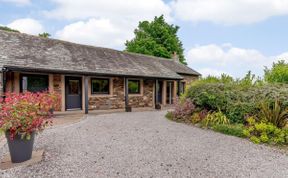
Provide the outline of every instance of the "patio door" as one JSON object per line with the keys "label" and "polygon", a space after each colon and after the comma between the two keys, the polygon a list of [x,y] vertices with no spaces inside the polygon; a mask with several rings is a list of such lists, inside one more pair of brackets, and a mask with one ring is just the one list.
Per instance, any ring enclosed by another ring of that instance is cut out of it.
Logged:
{"label": "patio door", "polygon": [[66,77],[65,80],[65,97],[66,99],[65,104],[66,110],[73,110],[82,109],[82,78],[80,77]]}
{"label": "patio door", "polygon": [[169,81],[167,82],[166,91],[166,104],[173,104],[173,99],[174,87],[174,83],[173,81]]}
{"label": "patio door", "polygon": [[157,95],[158,99],[157,97],[158,103],[162,104],[162,95],[163,81],[158,81]]}

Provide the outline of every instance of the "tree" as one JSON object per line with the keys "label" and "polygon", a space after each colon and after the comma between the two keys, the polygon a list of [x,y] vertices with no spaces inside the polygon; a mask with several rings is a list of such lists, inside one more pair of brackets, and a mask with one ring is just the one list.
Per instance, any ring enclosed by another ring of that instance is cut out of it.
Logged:
{"label": "tree", "polygon": [[38,34],[39,37],[48,38],[51,36],[49,33],[46,32]]}
{"label": "tree", "polygon": [[138,28],[134,30],[135,37],[130,41],[126,41],[125,46],[126,44],[126,51],[131,52],[139,53],[159,57],[167,58],[171,58],[174,52],[176,52],[178,56],[181,63],[187,64],[183,52],[184,50],[182,44],[177,35],[179,28],[178,26],[171,25],[166,22],[163,15],[162,16],[154,18],[154,20],[150,22],[146,21],[139,22]]}
{"label": "tree", "polygon": [[8,27],[4,26],[0,26],[0,30],[2,30],[10,32],[15,32],[20,33],[18,30],[12,29]]}
{"label": "tree", "polygon": [[273,63],[273,65],[271,69],[270,69],[266,67],[264,71],[264,78],[266,82],[271,83],[284,83],[288,84],[288,63],[287,63],[283,60],[281,60],[276,63]]}

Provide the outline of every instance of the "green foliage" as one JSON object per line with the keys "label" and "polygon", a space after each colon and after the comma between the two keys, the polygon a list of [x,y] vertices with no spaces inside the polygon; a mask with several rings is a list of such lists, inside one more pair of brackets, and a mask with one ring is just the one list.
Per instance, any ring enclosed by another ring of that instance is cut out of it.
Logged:
{"label": "green foliage", "polygon": [[286,126],[288,117],[288,112],[286,107],[282,107],[281,101],[280,103],[278,99],[277,98],[272,106],[271,107],[269,102],[262,102],[260,107],[260,111],[258,115],[259,118],[265,122],[268,122],[273,124],[279,128],[282,128]]}
{"label": "green foliage", "polygon": [[266,67],[264,71],[265,72],[264,77],[265,81],[269,83],[283,83],[288,84],[288,63],[287,63],[283,60],[273,63],[273,65],[271,69],[270,69]]}
{"label": "green foliage", "polygon": [[203,123],[205,127],[216,125],[223,124],[221,125],[225,124],[229,124],[230,123],[227,117],[220,111],[216,112],[208,113],[208,114],[204,120]]}
{"label": "green foliage", "polygon": [[18,30],[12,29],[8,27],[4,26],[0,26],[0,30],[2,30],[10,32],[15,32],[20,33]]}
{"label": "green foliage", "polygon": [[146,21],[139,22],[138,28],[134,31],[135,37],[130,41],[126,41],[125,46],[126,44],[126,50],[129,52],[139,53],[159,57],[167,58],[171,58],[173,53],[175,52],[179,55],[179,59],[181,63],[186,64],[183,52],[184,50],[182,44],[177,35],[179,28],[178,26],[171,25],[166,22],[163,15],[162,16],[154,18],[154,20],[150,22]]}
{"label": "green foliage", "polygon": [[254,143],[258,144],[260,143],[279,144],[283,144],[288,143],[287,137],[288,135],[288,131],[284,129],[279,128],[273,124],[269,122],[259,121],[261,122],[256,121],[256,118],[252,117],[250,117],[247,119],[248,125],[246,129],[244,129],[243,134],[247,137]]}
{"label": "green foliage", "polygon": [[46,32],[38,34],[39,37],[48,38],[51,36],[49,33]]}
{"label": "green foliage", "polygon": [[[207,79],[203,79],[188,86],[183,96],[185,98],[189,98],[193,101],[197,108],[202,109],[206,109],[209,111],[216,111],[221,110],[229,119],[233,123],[245,123],[245,116],[257,115],[260,109],[259,103],[265,99],[270,105],[274,104],[277,98],[281,103],[281,108],[284,109],[288,107],[288,85],[284,84],[261,84],[257,83],[245,82],[236,81],[230,82],[213,82],[216,80],[210,77]],[[241,81],[249,81],[253,80],[253,77],[245,77],[247,78]]]}
{"label": "green foliage", "polygon": [[173,120],[173,113],[170,111],[168,111],[165,116],[167,119],[172,120]]}
{"label": "green foliage", "polygon": [[208,113],[206,110],[203,110],[199,112],[194,112],[191,117],[191,122],[194,124],[202,122],[206,117]]}
{"label": "green foliage", "polygon": [[217,124],[213,126],[212,125],[212,129],[218,132],[219,132],[229,135],[240,137],[245,137],[244,133],[243,135],[244,125],[242,124],[236,124],[232,125],[222,124]]}
{"label": "green foliage", "polygon": [[248,115],[250,115],[258,112],[257,107],[256,107],[254,102],[231,101],[230,104],[228,104],[226,112],[227,116],[232,123],[242,123],[244,122],[244,118]]}

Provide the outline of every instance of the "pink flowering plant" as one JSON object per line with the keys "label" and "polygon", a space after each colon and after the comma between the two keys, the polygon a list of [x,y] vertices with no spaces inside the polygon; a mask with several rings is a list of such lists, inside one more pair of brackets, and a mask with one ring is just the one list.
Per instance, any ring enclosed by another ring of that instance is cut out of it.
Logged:
{"label": "pink flowering plant", "polygon": [[189,120],[191,116],[195,110],[196,109],[195,105],[194,105],[192,100],[188,99],[180,100],[177,97],[175,104],[175,108],[173,112],[172,111],[172,115],[174,119],[174,120],[178,121],[182,121]]}
{"label": "pink flowering plant", "polygon": [[28,92],[19,94],[13,93],[7,93],[5,99],[0,99],[0,132],[4,133],[8,132],[12,141],[16,135],[21,135],[21,139],[30,139],[31,134],[34,132],[40,132],[44,130],[48,125],[52,124],[52,117],[51,108],[57,107],[58,101],[60,97],[55,93],[43,92],[34,93]]}

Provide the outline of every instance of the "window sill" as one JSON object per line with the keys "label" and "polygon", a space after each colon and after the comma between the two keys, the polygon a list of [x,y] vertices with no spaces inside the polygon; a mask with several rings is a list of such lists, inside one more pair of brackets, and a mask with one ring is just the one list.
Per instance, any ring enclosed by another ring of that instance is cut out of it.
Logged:
{"label": "window sill", "polygon": [[90,97],[112,97],[114,95],[108,94],[91,94]]}
{"label": "window sill", "polygon": [[139,93],[141,94],[128,94],[128,96],[133,96],[131,97],[136,96],[143,96],[143,94]]}

